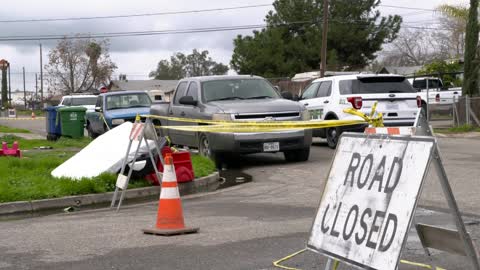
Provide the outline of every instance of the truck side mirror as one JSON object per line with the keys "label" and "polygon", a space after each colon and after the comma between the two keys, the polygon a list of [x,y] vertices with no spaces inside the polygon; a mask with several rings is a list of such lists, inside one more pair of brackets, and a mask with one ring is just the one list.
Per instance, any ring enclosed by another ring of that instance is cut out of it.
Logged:
{"label": "truck side mirror", "polygon": [[183,105],[188,105],[197,106],[198,102],[195,100],[194,100],[192,96],[184,96],[179,99],[179,103]]}

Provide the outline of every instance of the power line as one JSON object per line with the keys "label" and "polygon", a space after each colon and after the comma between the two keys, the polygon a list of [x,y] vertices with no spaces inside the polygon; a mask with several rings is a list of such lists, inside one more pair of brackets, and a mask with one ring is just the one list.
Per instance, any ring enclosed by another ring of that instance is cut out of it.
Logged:
{"label": "power line", "polygon": [[25,36],[0,36],[0,41],[33,41],[48,40],[71,39],[107,38],[119,37],[142,36],[164,35],[169,34],[190,34],[194,33],[217,32],[239,30],[246,30],[263,28],[267,25],[263,24],[260,24],[258,25],[245,25],[235,26],[221,27],[199,28],[182,29],[174,30],[141,31],[129,32],[96,33],[86,34],[67,35],[63,34],[49,35]]}
{"label": "power line", "polygon": [[31,19],[5,20],[0,20],[0,23],[17,23],[40,22],[48,22],[65,21],[88,20],[106,19],[125,18],[137,17],[158,16],[181,14],[201,13],[206,12],[222,11],[233,10],[245,9],[263,7],[272,6],[272,4],[260,4],[256,5],[252,5],[218,8],[205,9],[193,10],[175,11],[163,12],[149,13],[131,14],[115,15],[103,16],[81,17],[57,18]]}
{"label": "power line", "polygon": [[404,9],[411,10],[417,10],[426,11],[430,11],[434,12],[438,10],[432,9],[421,8],[407,7],[403,6],[389,5],[380,4],[379,6],[383,7],[392,8]]}
{"label": "power line", "polygon": [[[10,36],[0,36],[0,41],[32,41],[49,40],[72,39],[106,38],[142,36],[166,35],[177,34],[190,34],[199,33],[218,32],[242,30],[248,30],[264,28],[268,25],[264,24],[255,24],[253,25],[223,26],[199,28],[176,29],[164,30],[140,31],[118,32],[94,33],[69,35],[63,34],[41,35]],[[448,30],[443,28],[411,25],[411,23],[407,23],[401,27],[405,28],[435,30]],[[344,21],[336,19],[331,19],[332,23],[359,25],[371,25],[367,22],[357,21]],[[293,22],[276,25],[277,26],[284,26],[308,24],[315,24],[318,22],[312,21],[296,21],[298,22]]]}

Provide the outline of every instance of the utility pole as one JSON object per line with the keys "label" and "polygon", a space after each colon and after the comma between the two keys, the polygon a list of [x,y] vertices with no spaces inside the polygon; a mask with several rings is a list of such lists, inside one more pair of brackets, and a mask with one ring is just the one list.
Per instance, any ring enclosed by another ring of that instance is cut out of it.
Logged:
{"label": "utility pole", "polygon": [[36,101],[38,100],[38,82],[37,73],[35,73],[35,103],[36,105]]}
{"label": "utility pole", "polygon": [[43,70],[42,53],[42,45],[40,42],[40,91],[41,97],[40,101],[41,109],[43,109],[43,103],[44,99],[43,94]]}
{"label": "utility pole", "polygon": [[320,77],[324,77],[326,69],[326,62],[327,46],[327,42],[328,22],[328,0],[324,0],[323,3],[323,20],[322,39],[321,58],[320,73]]}
{"label": "utility pole", "polygon": [[33,101],[34,99],[33,103],[32,108],[35,109],[37,105],[38,99],[38,82],[37,73],[35,73],[35,95]]}
{"label": "utility pole", "polygon": [[9,106],[11,107],[11,100],[12,102],[11,95],[11,79],[10,72],[11,66],[9,63],[8,70],[8,91],[9,95],[8,93]]}
{"label": "utility pole", "polygon": [[22,70],[23,68],[23,82],[24,98],[25,110],[29,109],[27,107],[26,89],[25,78],[25,69],[23,66]]}

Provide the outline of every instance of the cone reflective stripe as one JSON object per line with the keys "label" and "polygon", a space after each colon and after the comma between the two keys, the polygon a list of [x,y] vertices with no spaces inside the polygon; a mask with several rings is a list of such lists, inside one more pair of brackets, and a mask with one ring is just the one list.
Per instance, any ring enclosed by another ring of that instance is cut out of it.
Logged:
{"label": "cone reflective stripe", "polygon": [[182,205],[177,182],[176,175],[173,163],[173,156],[169,153],[164,157],[165,163],[162,181],[160,197],[158,205],[157,218],[155,229],[144,229],[143,232],[145,233],[161,235],[173,235],[178,234],[193,233],[198,231],[198,228],[185,228]]}
{"label": "cone reflective stripe", "polygon": [[415,127],[367,127],[364,132],[366,134],[379,134],[398,135],[407,135],[411,136],[415,134]]}

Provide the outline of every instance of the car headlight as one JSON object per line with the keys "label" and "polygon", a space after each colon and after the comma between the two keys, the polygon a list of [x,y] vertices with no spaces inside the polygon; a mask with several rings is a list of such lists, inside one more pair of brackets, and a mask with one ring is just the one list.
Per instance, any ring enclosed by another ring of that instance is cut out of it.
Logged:
{"label": "car headlight", "polygon": [[305,121],[311,120],[311,116],[309,111],[307,110],[305,110],[301,112],[301,118],[304,122]]}
{"label": "car headlight", "polygon": [[120,125],[124,123],[126,121],[123,119],[112,119],[112,125]]}
{"label": "car headlight", "polygon": [[217,121],[230,121],[232,120],[232,116],[231,114],[223,113],[217,113],[212,115],[212,120]]}

